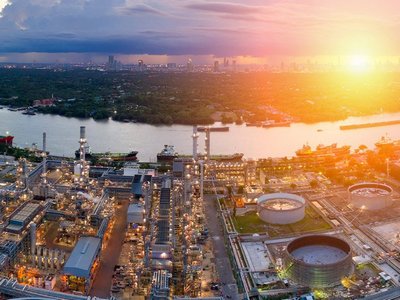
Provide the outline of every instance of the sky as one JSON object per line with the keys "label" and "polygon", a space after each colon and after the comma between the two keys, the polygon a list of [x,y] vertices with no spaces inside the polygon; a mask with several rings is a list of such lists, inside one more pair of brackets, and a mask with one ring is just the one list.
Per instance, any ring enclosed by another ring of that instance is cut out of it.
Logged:
{"label": "sky", "polygon": [[124,62],[136,62],[139,57],[150,63],[182,62],[191,57],[194,62],[205,63],[215,58],[230,57],[246,63],[263,63],[283,57],[296,58],[334,57],[353,55],[367,55],[373,57],[398,57],[400,53],[400,0],[241,0],[215,1],[197,0],[0,0],[0,61],[30,62],[37,61],[84,62],[106,60],[107,55],[114,55]]}

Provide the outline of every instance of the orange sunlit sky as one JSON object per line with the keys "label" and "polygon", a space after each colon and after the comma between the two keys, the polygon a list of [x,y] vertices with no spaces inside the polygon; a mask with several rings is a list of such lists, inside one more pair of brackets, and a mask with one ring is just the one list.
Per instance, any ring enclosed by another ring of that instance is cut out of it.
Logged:
{"label": "orange sunlit sky", "polygon": [[137,61],[138,57],[143,58],[149,63],[184,62],[190,57],[197,63],[208,63],[216,57],[233,57],[240,63],[272,63],[284,60],[289,61],[345,62],[362,68],[366,65],[388,60],[397,62],[400,55],[400,2],[396,0],[263,0],[234,1],[162,0],[139,1],[135,0],[0,0],[0,61],[69,61],[73,62],[102,61],[111,53],[117,56],[125,63]]}

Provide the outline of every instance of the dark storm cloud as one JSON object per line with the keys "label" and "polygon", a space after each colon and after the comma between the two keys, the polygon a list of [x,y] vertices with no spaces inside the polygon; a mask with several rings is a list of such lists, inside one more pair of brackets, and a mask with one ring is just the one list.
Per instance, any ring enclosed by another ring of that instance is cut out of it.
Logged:
{"label": "dark storm cloud", "polygon": [[367,50],[394,53],[400,52],[398,12],[400,5],[398,0],[386,0],[384,5],[379,0],[334,0],[211,0],[207,1],[195,0],[19,0],[8,0],[9,5],[4,5],[5,0],[0,0],[0,53],[24,52],[57,53],[75,52],[100,53],[158,54],[263,56],[272,55],[309,55]]}
{"label": "dark storm cloud", "polygon": [[178,43],[175,39],[145,39],[141,36],[118,38],[112,37],[86,40],[78,39],[70,39],[50,38],[46,39],[40,38],[26,38],[15,41],[9,41],[0,45],[0,53],[27,53],[31,52],[46,53],[64,53],[68,52],[83,53],[96,53],[107,54],[111,53],[130,54],[173,55],[202,55],[209,52],[219,55],[236,55],[238,49],[243,52],[255,52],[245,42],[240,45],[233,39],[231,43],[215,38],[206,38],[194,40],[189,40],[185,39]]}

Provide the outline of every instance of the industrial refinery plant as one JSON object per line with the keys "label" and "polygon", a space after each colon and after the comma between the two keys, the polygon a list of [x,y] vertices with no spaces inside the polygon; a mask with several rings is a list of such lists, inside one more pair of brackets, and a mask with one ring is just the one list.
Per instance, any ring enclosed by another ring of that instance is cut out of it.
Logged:
{"label": "industrial refinery plant", "polygon": [[[32,297],[59,299],[270,299],[356,299],[400,292],[400,254],[399,220],[400,206],[397,181],[377,174],[367,180],[355,180],[347,185],[323,173],[332,172],[332,158],[323,156],[313,159],[302,154],[291,159],[244,159],[243,154],[217,155],[212,152],[212,136],[226,133],[226,128],[194,126],[187,137],[193,148],[191,154],[179,154],[168,144],[152,161],[138,162],[135,151],[128,153],[92,153],[88,145],[85,127],[80,127],[77,137],[78,148],[73,158],[57,157],[47,151],[47,134],[43,132],[42,144],[33,161],[22,157],[15,161],[10,158],[5,159],[0,171],[7,175],[0,178],[1,187],[0,292],[5,298]],[[343,156],[335,163],[336,169],[346,163],[349,157]],[[198,142],[203,133],[205,150],[198,151]]]}

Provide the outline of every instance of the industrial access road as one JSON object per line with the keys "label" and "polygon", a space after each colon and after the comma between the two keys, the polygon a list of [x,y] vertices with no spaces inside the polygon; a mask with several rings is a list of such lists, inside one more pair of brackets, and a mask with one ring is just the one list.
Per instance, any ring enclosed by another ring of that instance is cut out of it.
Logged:
{"label": "industrial access road", "polygon": [[102,298],[109,298],[114,270],[115,265],[117,265],[122,248],[122,245],[125,237],[127,222],[127,210],[129,203],[128,199],[127,201],[122,201],[121,205],[117,206],[114,214],[115,222],[111,232],[109,241],[108,241],[105,249],[103,249],[100,258],[100,265],[95,278],[90,294],[90,296],[96,296]]}
{"label": "industrial access road", "polygon": [[226,299],[239,299],[237,285],[233,275],[232,268],[229,259],[226,247],[224,240],[224,233],[222,221],[219,215],[219,210],[217,204],[217,200],[215,195],[204,195],[204,201],[205,213],[207,220],[207,224],[211,240],[212,238],[216,269],[218,273],[219,279],[221,286],[222,296]]}

